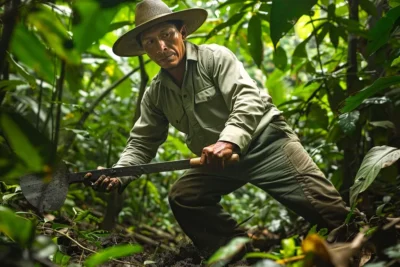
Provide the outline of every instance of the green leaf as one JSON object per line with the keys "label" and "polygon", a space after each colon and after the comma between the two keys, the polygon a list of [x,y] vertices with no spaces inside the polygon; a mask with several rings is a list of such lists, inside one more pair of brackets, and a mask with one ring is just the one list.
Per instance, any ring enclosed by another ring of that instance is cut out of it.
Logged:
{"label": "green leaf", "polygon": [[275,48],[278,42],[294,25],[301,16],[308,13],[311,9],[317,2],[317,0],[304,0],[300,1],[296,0],[272,0],[271,15],[270,23],[271,31],[271,38]]}
{"label": "green leaf", "polygon": [[77,50],[73,48],[73,43],[67,31],[67,30],[52,10],[48,7],[44,5],[38,5],[34,11],[29,13],[28,22],[35,26],[35,27],[45,39],[47,44],[57,55],[68,63],[76,65],[80,64],[80,56]]}
{"label": "green leaf", "polygon": [[338,34],[339,29],[332,24],[330,24],[329,30],[329,34],[330,40],[334,48],[336,49],[338,48],[339,40],[339,32]]}
{"label": "green leaf", "polygon": [[296,246],[294,238],[286,238],[288,239],[283,239],[281,242],[284,258],[290,257],[295,255],[296,250]]}
{"label": "green leaf", "polygon": [[73,8],[74,12],[73,24],[72,28],[73,36],[74,43],[79,52],[83,52],[87,50],[91,45],[103,36],[108,32],[109,26],[118,10],[118,7],[108,8],[102,8],[98,2],[93,0],[82,0],[78,1],[74,1],[75,4]]}
{"label": "green leaf", "polygon": [[329,120],[326,109],[321,108],[321,106],[315,103],[313,103],[310,107],[307,116],[307,124],[308,122],[310,128],[317,128],[328,130]]}
{"label": "green leaf", "polygon": [[11,239],[18,244],[23,247],[27,247],[32,239],[34,233],[33,228],[32,222],[26,219],[16,215],[13,211],[5,207],[0,205],[0,232],[3,233]]}
{"label": "green leaf", "polygon": [[307,58],[308,57],[306,49],[307,42],[310,40],[310,37],[309,37],[296,46],[296,47],[293,53],[292,57],[305,58]]}
{"label": "green leaf", "polygon": [[4,81],[0,81],[0,86],[1,90],[10,90],[15,89],[17,86],[22,85],[27,83],[25,81],[17,80],[2,80]]}
{"label": "green leaf", "polygon": [[400,6],[400,0],[389,0],[389,3],[390,7],[394,8],[395,7]]}
{"label": "green leaf", "polygon": [[40,171],[42,168],[42,159],[39,154],[37,150],[31,143],[27,137],[24,132],[11,118],[11,117],[6,114],[0,114],[0,124],[5,136],[6,137],[14,152],[17,155],[25,162],[26,166],[28,166],[30,171]]}
{"label": "green leaf", "polygon": [[391,129],[395,130],[396,128],[395,124],[391,121],[373,121],[368,124],[372,125],[374,127],[379,127],[387,129]]}
{"label": "green leaf", "polygon": [[275,49],[273,57],[273,61],[275,65],[278,69],[285,70],[285,69],[287,66],[288,60],[286,52],[280,45],[279,47]]}
{"label": "green leaf", "polygon": [[377,7],[375,5],[371,0],[359,0],[359,4],[362,9],[366,11],[369,15],[376,17],[378,17]]}
{"label": "green leaf", "polygon": [[13,37],[10,45],[12,53],[16,55],[20,61],[31,68],[40,76],[50,83],[54,83],[53,82],[55,75],[54,67],[54,63],[47,51],[45,47],[33,33],[29,31],[23,24],[17,24],[13,33]]}
{"label": "green leaf", "polygon": [[35,89],[36,87],[37,86],[35,77],[29,73],[19,64],[15,61],[14,60],[10,54],[7,54],[8,61],[13,68],[15,68],[16,72],[19,74],[28,82],[32,89]]}
{"label": "green leaf", "polygon": [[107,248],[98,252],[98,253],[92,255],[87,258],[84,265],[88,267],[92,267],[97,266],[106,262],[110,260],[111,259],[116,259],[122,257],[128,256],[133,254],[141,252],[143,250],[141,246],[136,244],[134,245],[129,244],[127,245],[119,245]]}
{"label": "green leaf", "polygon": [[400,157],[400,149],[394,147],[384,146],[376,146],[371,149],[366,155],[356,176],[354,185],[350,188],[350,203],[352,207],[356,202],[359,194],[365,191],[373,182],[381,170],[382,169],[390,166],[397,161]]}
{"label": "green leaf", "polygon": [[392,61],[391,66],[392,67],[400,65],[400,56],[396,58]]}
{"label": "green leaf", "polygon": [[245,255],[246,260],[248,258],[262,258],[267,259],[278,260],[281,258],[276,255],[270,253],[260,252],[250,252]]}
{"label": "green leaf", "polygon": [[391,31],[395,22],[400,16],[400,6],[392,9],[387,12],[386,16],[385,16],[378,20],[374,27],[370,30],[368,36],[369,42],[367,46],[367,53],[370,55],[375,52],[380,48],[387,43],[390,37]]}
{"label": "green leaf", "polygon": [[249,238],[242,237],[238,237],[233,239],[227,244],[227,245],[220,248],[213,254],[207,262],[208,265],[212,265],[217,262],[221,264],[227,263],[235,255],[244,248],[246,243],[250,242]]}
{"label": "green leaf", "polygon": [[52,261],[56,264],[61,266],[65,266],[68,265],[69,262],[71,257],[62,253],[63,252],[57,251],[56,252],[53,256],[53,260]]}
{"label": "green leaf", "polygon": [[347,98],[345,101],[345,106],[339,111],[343,112],[347,112],[351,111],[355,109],[366,99],[387,88],[394,85],[399,84],[400,84],[400,76],[392,76],[390,77],[385,77],[377,79],[372,85],[366,87],[360,91],[356,94]]}
{"label": "green leaf", "polygon": [[360,113],[358,110],[343,114],[339,116],[339,125],[343,131],[346,135],[350,135],[354,132],[356,128],[356,124],[359,119],[360,115]]}
{"label": "green leaf", "polygon": [[211,30],[206,39],[206,40],[217,34],[217,33],[226,28],[234,25],[240,21],[244,16],[247,12],[242,12],[238,13],[229,18],[227,21],[220,24],[215,27]]}
{"label": "green leaf", "polygon": [[253,15],[249,22],[248,31],[248,36],[249,50],[252,57],[258,67],[260,67],[263,59],[263,43],[261,38],[262,34],[261,20],[258,15]]}

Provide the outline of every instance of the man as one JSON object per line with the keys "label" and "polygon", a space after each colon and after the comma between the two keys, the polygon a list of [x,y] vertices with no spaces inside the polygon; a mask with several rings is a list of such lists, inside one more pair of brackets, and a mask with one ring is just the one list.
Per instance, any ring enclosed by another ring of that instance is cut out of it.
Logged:
{"label": "man", "polygon": [[[186,41],[186,37],[200,27],[207,17],[206,11],[202,9],[190,9],[173,13],[161,0],[145,0],[136,5],[136,27],[118,39],[113,48],[114,53],[121,56],[137,56],[145,53],[162,68],[146,91],[141,104],[141,116],[132,129],[127,145],[115,167],[147,163],[153,159],[158,148],[167,138],[169,123],[187,135],[186,143],[192,152],[200,156],[204,168],[188,170],[172,187],[169,196],[170,206],[180,226],[198,248],[212,251],[229,241],[233,237],[243,234],[229,214],[225,213],[219,203],[222,195],[229,194],[247,183],[251,183],[267,192],[277,200],[309,221],[331,229],[342,224],[348,212],[339,194],[318,168],[303,148],[296,135],[283,119],[279,110],[272,104],[270,96],[263,90],[259,90],[233,53],[224,47],[216,45],[195,45]],[[109,178],[102,176],[93,186],[99,190],[123,190],[134,177]],[[242,155],[239,163],[224,167],[224,161],[228,160],[234,152]]]}

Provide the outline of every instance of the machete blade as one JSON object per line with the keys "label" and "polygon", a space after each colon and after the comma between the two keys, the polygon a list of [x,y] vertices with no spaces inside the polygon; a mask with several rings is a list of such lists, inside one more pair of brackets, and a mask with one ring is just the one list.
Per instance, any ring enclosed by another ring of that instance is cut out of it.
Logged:
{"label": "machete blade", "polygon": [[67,169],[64,164],[61,164],[55,168],[52,174],[51,180],[47,182],[43,175],[38,175],[32,174],[21,177],[20,183],[21,189],[23,194],[30,204],[37,208],[40,212],[47,211],[51,211],[60,209],[64,202],[66,198],[69,186]]}

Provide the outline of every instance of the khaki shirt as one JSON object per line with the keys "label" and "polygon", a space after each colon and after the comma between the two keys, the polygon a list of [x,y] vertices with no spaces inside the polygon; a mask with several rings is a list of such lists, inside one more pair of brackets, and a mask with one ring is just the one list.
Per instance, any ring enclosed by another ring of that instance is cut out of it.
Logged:
{"label": "khaki shirt", "polygon": [[131,130],[127,145],[115,167],[147,163],[155,157],[158,147],[167,139],[169,123],[186,135],[186,144],[194,154],[200,155],[203,148],[219,141],[226,141],[236,144],[240,149],[242,154],[245,154],[252,139],[258,135],[268,124],[274,116],[281,113],[271,102],[271,98],[264,89],[260,90],[233,53],[225,47],[213,44],[196,45],[186,41],[186,68],[183,83],[181,88],[177,86],[163,69],[157,74],[144,94],[141,105],[141,116]]}

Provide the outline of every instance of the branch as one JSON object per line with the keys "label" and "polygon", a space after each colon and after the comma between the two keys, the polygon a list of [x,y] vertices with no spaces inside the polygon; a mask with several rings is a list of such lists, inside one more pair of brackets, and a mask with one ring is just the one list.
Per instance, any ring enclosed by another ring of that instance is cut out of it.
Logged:
{"label": "branch", "polygon": [[142,56],[139,56],[140,69],[141,73],[141,80],[139,92],[139,96],[136,105],[135,114],[133,120],[133,124],[137,121],[141,114],[140,107],[141,103],[147,84],[149,80],[149,77],[145,69],[145,63]]}

